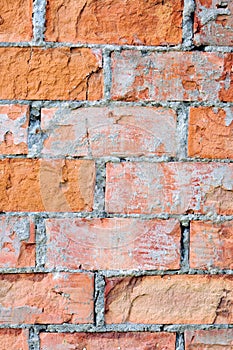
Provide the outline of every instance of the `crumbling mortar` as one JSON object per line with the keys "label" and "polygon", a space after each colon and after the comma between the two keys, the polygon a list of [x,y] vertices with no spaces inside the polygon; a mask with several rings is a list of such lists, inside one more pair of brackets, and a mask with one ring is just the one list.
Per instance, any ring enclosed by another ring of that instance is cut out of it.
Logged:
{"label": "crumbling mortar", "polygon": [[46,256],[46,250],[47,244],[46,246],[47,241],[46,230],[44,220],[38,216],[37,215],[35,220],[36,238],[36,268],[43,269],[45,264]]}
{"label": "crumbling mortar", "polygon": [[183,221],[180,226],[181,226],[181,252],[180,256],[181,256],[180,266],[180,270],[185,273],[186,273],[190,270],[189,259],[190,241],[190,223],[189,221],[185,222]]}
{"label": "crumbling mortar", "polygon": [[177,331],[176,338],[176,350],[185,350],[185,344],[184,333],[178,332]]}
{"label": "crumbling mortar", "polygon": [[183,31],[183,48],[191,49],[193,46],[193,23],[195,7],[195,3],[194,0],[185,0],[184,2],[183,17],[183,21],[182,25]]}
{"label": "crumbling mortar", "polygon": [[111,51],[107,49],[103,49],[103,64],[104,82],[104,100],[107,102],[111,101],[110,100],[110,95],[112,78],[111,63]]}
{"label": "crumbling mortar", "polygon": [[40,350],[40,344],[39,333],[37,329],[37,328],[32,326],[32,327],[29,328],[29,350]]}
{"label": "crumbling mortar", "polygon": [[44,44],[45,21],[46,9],[46,5],[47,1],[45,0],[33,0],[33,36],[32,45],[41,46],[45,45]]}
{"label": "crumbling mortar", "polygon": [[105,286],[105,281],[104,277],[101,273],[97,272],[96,271],[94,282],[95,280],[94,297],[94,316],[95,314],[94,321],[95,324],[97,328],[104,326],[105,322],[104,313],[105,315],[105,302],[104,298]]}

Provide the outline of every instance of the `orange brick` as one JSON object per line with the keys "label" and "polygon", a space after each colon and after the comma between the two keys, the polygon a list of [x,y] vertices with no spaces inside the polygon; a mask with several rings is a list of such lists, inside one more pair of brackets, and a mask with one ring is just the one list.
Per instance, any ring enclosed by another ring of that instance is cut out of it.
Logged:
{"label": "orange brick", "polygon": [[4,350],[9,349],[9,350],[13,349],[18,350],[29,350],[28,342],[29,334],[28,330],[26,329],[0,329],[0,350]]}
{"label": "orange brick", "polygon": [[71,100],[97,100],[102,98],[102,64],[101,51],[84,48],[57,48],[53,49],[29,48],[21,48],[10,47],[6,48],[0,48],[1,61],[0,70],[0,99],[24,99],[28,100],[32,99]]}
{"label": "orange brick", "polygon": [[22,267],[35,266],[35,229],[34,224],[31,218],[25,217],[18,217],[2,216],[0,219],[0,234],[1,238],[0,247],[0,268],[15,267]]}
{"label": "orange brick", "polygon": [[233,223],[232,221],[216,224],[209,222],[204,222],[194,221],[191,222],[190,245],[190,264],[191,268],[206,269],[210,268],[233,269]]}
{"label": "orange brick", "polygon": [[202,107],[190,108],[189,128],[188,145],[188,155],[203,158],[233,158],[233,108],[231,107],[220,108]]}
{"label": "orange brick", "polygon": [[32,0],[8,0],[1,2],[0,27],[0,41],[4,42],[15,42],[26,41],[31,40],[32,36]]}
{"label": "orange brick", "polygon": [[119,107],[115,108],[99,107],[90,107],[88,108],[80,108],[76,110],[62,109],[53,108],[47,109],[42,109],[41,118],[41,125],[45,138],[42,151],[43,154],[55,156],[63,156],[67,155],[78,156],[85,156],[90,155],[94,157],[107,156],[113,155],[120,156],[160,155],[176,156],[176,113],[170,109],[147,107]]}
{"label": "orange brick", "polygon": [[152,276],[138,277],[117,278],[107,279],[106,294],[105,300],[106,304],[105,309],[106,310],[105,317],[107,324],[122,323],[167,324],[224,324],[232,323],[233,319],[233,277],[229,276],[185,275],[182,276],[174,275],[172,276]]}
{"label": "orange brick", "polygon": [[225,101],[233,101],[232,79],[232,59],[233,55],[229,54],[198,52],[151,52],[146,54],[143,52],[126,50],[128,51],[116,52],[112,54],[112,87],[111,91],[113,100],[124,100],[129,101],[146,100],[165,101],[169,100],[174,101],[214,101],[218,100]]}
{"label": "orange brick", "polygon": [[196,7],[194,19],[194,41],[196,45],[212,45],[229,46],[233,46],[233,4],[231,0],[224,1],[208,0],[210,1],[202,0],[196,0]]}
{"label": "orange brick", "polygon": [[9,323],[18,324],[32,324],[36,323],[41,324],[55,323],[53,324],[68,323],[93,323],[93,276],[90,274],[83,274],[55,273],[53,274],[12,274],[0,275],[0,286],[1,290],[0,301],[1,306],[0,321],[1,324]]}
{"label": "orange brick", "polygon": [[29,114],[29,107],[24,105],[0,105],[0,154],[28,154],[27,139],[28,134]]}
{"label": "orange brick", "polygon": [[172,214],[197,213],[207,214],[214,213],[229,215],[233,215],[233,165],[229,164],[213,163],[209,164],[205,163],[166,163],[125,162],[121,163],[107,163],[106,190],[106,210],[112,213],[168,213]]}
{"label": "orange brick", "polygon": [[53,160],[17,159],[6,159],[0,161],[0,211],[59,211],[63,212],[69,211],[92,210],[94,191],[95,174],[94,173],[94,162],[86,160]]}
{"label": "orange brick", "polygon": [[52,268],[59,267],[75,269],[80,268],[89,270],[108,269],[178,269],[180,260],[180,226],[178,221],[172,219],[167,221],[159,220],[146,220],[113,218],[111,219],[46,219],[47,245],[47,255],[46,268]]}
{"label": "orange brick", "polygon": [[185,334],[185,339],[186,349],[189,350],[196,350],[217,349],[232,350],[233,344],[233,329],[220,329],[216,330],[206,330],[186,331]]}
{"label": "orange brick", "polygon": [[183,1],[177,0],[154,1],[132,0],[125,2],[118,0],[106,0],[102,1],[96,0],[71,0],[67,2],[59,0],[48,1],[47,10],[47,23],[46,40],[50,41],[112,44],[131,44],[135,45],[139,44],[152,45],[177,44],[182,42],[182,17]]}
{"label": "orange brick", "polygon": [[41,345],[41,350],[67,350],[75,348],[77,350],[89,349],[110,350],[117,350],[121,349],[128,350],[133,350],[137,349],[144,350],[152,349],[165,350],[175,350],[175,333],[138,333],[134,332],[126,333],[115,333],[98,333],[94,334],[88,333],[76,333],[72,334],[64,333],[40,333]]}

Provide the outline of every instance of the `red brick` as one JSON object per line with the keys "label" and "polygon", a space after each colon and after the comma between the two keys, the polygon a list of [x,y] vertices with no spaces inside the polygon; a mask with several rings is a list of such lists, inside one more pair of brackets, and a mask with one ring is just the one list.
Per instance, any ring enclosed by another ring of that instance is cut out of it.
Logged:
{"label": "red brick", "polygon": [[41,122],[42,129],[46,137],[42,153],[47,155],[58,156],[72,155],[73,156],[84,156],[89,155],[96,157],[113,155],[120,156],[160,155],[176,156],[176,115],[174,111],[170,109],[147,107],[120,107],[114,108],[100,107],[91,107],[89,108],[80,108],[76,110],[62,109],[53,108],[47,109],[42,109]]}
{"label": "red brick", "polygon": [[117,350],[121,349],[128,350],[146,350],[150,349],[167,350],[175,350],[175,333],[138,333],[134,332],[126,333],[118,333],[98,333],[94,334],[86,333],[76,333],[72,334],[64,333],[40,333],[41,345],[41,350],[67,350],[72,349],[81,350],[85,349],[112,350]]}
{"label": "red brick", "polygon": [[9,0],[5,1],[1,1],[0,27],[0,41],[4,42],[15,42],[26,41],[31,40],[32,36],[32,0]]}
{"label": "red brick", "polygon": [[185,339],[186,349],[189,350],[195,350],[195,349],[199,350],[216,349],[232,350],[233,346],[233,329],[220,329],[216,330],[206,330],[186,331],[185,334]]}
{"label": "red brick", "polygon": [[29,333],[27,329],[0,329],[0,350],[12,349],[17,350],[29,350],[28,342],[29,334]]}
{"label": "red brick", "polygon": [[94,167],[94,162],[89,160],[61,160],[11,159],[0,160],[0,211],[58,211],[65,212],[69,211],[92,210],[95,180]]}
{"label": "red brick", "polygon": [[129,101],[146,100],[165,101],[169,100],[174,101],[214,101],[218,100],[227,101],[233,101],[233,91],[230,85],[230,79],[233,80],[231,71],[233,55],[220,53],[194,52],[151,52],[146,54],[142,52],[126,50],[128,51],[116,52],[112,54],[112,87],[111,91],[113,100],[124,100]]}
{"label": "red brick", "polygon": [[137,45],[139,44],[152,45],[177,44],[182,42],[182,18],[183,0],[167,0],[163,1],[159,0],[155,1],[151,0],[146,1],[140,0],[131,0],[124,2],[117,0],[107,0],[103,1],[95,0],[71,0],[67,2],[63,0],[54,0],[47,3],[47,21],[46,40],[50,41],[110,44],[130,44]]}
{"label": "red brick", "polygon": [[[196,45],[212,45],[229,46],[233,46],[233,4],[231,0],[224,1],[210,0],[209,1],[203,0],[196,0],[196,7],[194,19],[194,41]],[[223,3],[223,6],[220,4]]]}
{"label": "red brick", "polygon": [[0,49],[1,60],[0,71],[0,99],[24,99],[28,100],[32,99],[59,100],[97,100],[102,98],[102,64],[101,51],[84,48],[51,48],[47,49],[37,48],[23,48],[8,47]]}
{"label": "red brick", "polygon": [[0,235],[1,239],[0,244],[0,268],[15,267],[24,267],[35,266],[35,229],[34,224],[31,218],[25,217],[18,217],[2,216],[0,219]]}
{"label": "red brick", "polygon": [[83,274],[55,273],[53,274],[10,274],[0,275],[0,290],[1,288],[0,302],[1,306],[0,319],[1,324],[9,323],[18,324],[47,324],[52,323],[56,324],[65,323],[93,323],[93,276],[90,274]]}
{"label": "red brick", "polygon": [[233,214],[233,164],[210,163],[169,163],[123,162],[114,164],[110,163],[107,164],[106,188],[106,210],[112,213],[161,213],[161,212],[174,214],[195,213],[215,213],[229,215]]}
{"label": "red brick", "polygon": [[159,220],[146,220],[113,218],[111,219],[46,219],[47,245],[47,255],[46,268],[52,268],[59,267],[75,269],[80,268],[89,270],[108,269],[178,269],[180,260],[180,230],[179,221],[172,219],[167,221]]}
{"label": "red brick", "polygon": [[188,155],[203,158],[233,158],[233,108],[231,107],[220,108],[202,107],[190,108],[189,128],[188,147]]}
{"label": "red brick", "polygon": [[226,222],[217,224],[210,222],[204,222],[194,221],[191,222],[190,245],[190,264],[191,268],[206,269],[210,268],[233,269],[233,222],[231,221]]}
{"label": "red brick", "polygon": [[200,275],[184,275],[182,276],[174,275],[172,276],[150,276],[138,277],[117,278],[107,279],[105,302],[105,319],[107,324],[116,324],[128,322],[133,323],[156,324],[224,324],[232,323],[233,319],[233,276],[220,275],[216,276]]}
{"label": "red brick", "polygon": [[1,140],[0,143],[0,154],[28,154],[27,139],[28,134],[29,114],[29,107],[24,105],[0,105],[0,136]]}

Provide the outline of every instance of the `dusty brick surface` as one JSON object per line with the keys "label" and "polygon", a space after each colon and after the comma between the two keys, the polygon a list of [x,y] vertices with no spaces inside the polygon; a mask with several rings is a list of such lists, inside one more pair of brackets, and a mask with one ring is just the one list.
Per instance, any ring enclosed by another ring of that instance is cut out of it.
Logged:
{"label": "dusty brick surface", "polygon": [[196,45],[212,45],[229,46],[233,46],[233,4],[231,0],[222,1],[218,0],[196,0],[196,7],[194,19],[194,41]]}
{"label": "dusty brick surface", "polygon": [[29,333],[27,329],[0,329],[0,350],[4,350],[9,349],[9,350],[13,349],[18,350],[29,350],[28,341]]}
{"label": "dusty brick surface", "polygon": [[233,158],[233,107],[218,108],[214,107],[197,107],[190,109],[189,125],[188,148],[188,155],[192,157],[192,156],[204,158]]}
{"label": "dusty brick surface", "polygon": [[35,229],[34,224],[31,218],[25,217],[18,217],[2,216],[0,219],[0,268],[13,267],[22,267],[35,266]]}
{"label": "dusty brick surface", "polygon": [[102,64],[101,51],[84,48],[51,48],[47,49],[35,48],[28,48],[2,47],[0,50],[1,59],[0,70],[0,99],[24,99],[28,100],[32,99],[59,100],[97,100],[102,98]]}
{"label": "dusty brick surface", "polygon": [[95,174],[94,173],[94,162],[86,160],[46,160],[42,159],[38,160],[34,159],[6,159],[0,161],[0,211],[59,211],[63,212],[69,211],[92,210],[94,191]]}
{"label": "dusty brick surface", "polygon": [[233,329],[220,329],[216,330],[208,330],[186,331],[185,334],[185,339],[186,349],[189,350],[195,350],[193,349],[202,350],[217,349],[232,350],[233,346]]}
{"label": "dusty brick surface", "polygon": [[0,25],[0,42],[15,42],[26,41],[31,40],[32,36],[32,0],[5,0],[1,2]]}
{"label": "dusty brick surface", "polygon": [[128,50],[126,51],[112,53],[112,87],[111,91],[113,100],[124,100],[128,101],[147,100],[164,101],[168,100],[175,101],[214,101],[218,100],[225,101],[233,101],[232,80],[232,69],[233,55],[227,54],[200,52],[165,52],[159,53],[153,52],[149,53],[137,52]]}
{"label": "dusty brick surface", "polygon": [[168,221],[112,218],[113,219],[46,219],[47,245],[47,255],[46,268],[62,267],[74,269],[80,268],[89,270],[106,269],[175,269],[179,268],[180,256],[180,226],[178,221],[172,219]]}
{"label": "dusty brick surface", "polygon": [[105,317],[107,324],[128,322],[133,323],[160,324],[223,324],[232,323],[233,317],[233,287],[233,276],[190,276],[175,276],[154,276],[118,278],[107,279],[106,294],[105,300],[106,304],[105,311]]}
{"label": "dusty brick surface", "polygon": [[24,105],[0,105],[0,154],[28,154],[27,139],[28,134],[29,114],[29,107]]}
{"label": "dusty brick surface", "polygon": [[111,163],[107,163],[106,192],[106,210],[112,213],[160,213],[162,212],[174,214],[191,213],[203,213],[201,214],[215,213],[229,215],[233,215],[233,168],[232,164],[211,163],[213,164],[201,163],[156,163],[136,162],[126,163],[115,164]]}
{"label": "dusty brick surface", "polygon": [[56,350],[65,349],[63,350],[73,349],[80,350],[87,349],[110,350],[108,349],[117,350],[121,349],[128,350],[145,350],[149,349],[170,350],[175,350],[175,334],[171,333],[132,333],[104,333],[106,334],[99,333],[95,334],[81,333],[77,334],[77,333],[72,334],[62,333],[58,334],[52,333],[41,333],[40,337],[41,341],[41,350]]}
{"label": "dusty brick surface", "polygon": [[209,222],[192,221],[190,229],[191,229],[190,238],[190,268],[206,269],[210,268],[233,269],[233,223],[232,221],[216,224]]}
{"label": "dusty brick surface", "polygon": [[137,156],[144,155],[148,156],[157,155],[162,155],[175,156],[177,147],[176,142],[176,114],[172,109],[168,109],[148,107],[92,107],[88,108],[80,108],[76,110],[49,108],[51,109],[42,109],[41,124],[45,139],[43,146],[42,153],[46,155],[59,156],[71,155],[74,156],[81,156],[92,155],[93,157],[108,156]]}
{"label": "dusty brick surface", "polygon": [[68,1],[60,0],[49,1],[47,8],[47,23],[46,40],[51,41],[111,44],[132,44],[153,45],[176,44],[181,43],[182,37],[182,31],[181,27],[182,21],[183,0],[167,0],[163,1],[159,0],[155,1],[151,0],[146,1],[140,0],[131,0],[124,2],[117,0],[107,0],[103,1],[95,0],[72,0]]}
{"label": "dusty brick surface", "polygon": [[74,274],[64,273],[55,273],[53,274],[6,274],[0,276],[0,286],[1,290],[0,301],[1,306],[0,321],[1,324],[9,323],[16,324],[45,324],[52,323],[56,324],[65,323],[93,323],[93,276],[90,274],[78,273]]}

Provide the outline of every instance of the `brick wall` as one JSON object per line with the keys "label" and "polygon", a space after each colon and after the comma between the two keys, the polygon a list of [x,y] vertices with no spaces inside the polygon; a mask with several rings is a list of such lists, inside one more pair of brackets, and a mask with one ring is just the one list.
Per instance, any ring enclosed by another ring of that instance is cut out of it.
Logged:
{"label": "brick wall", "polygon": [[176,350],[233,349],[233,67],[233,6],[231,0],[47,0],[9,0],[1,2],[0,25],[0,233],[0,350],[71,350],[147,349]]}

